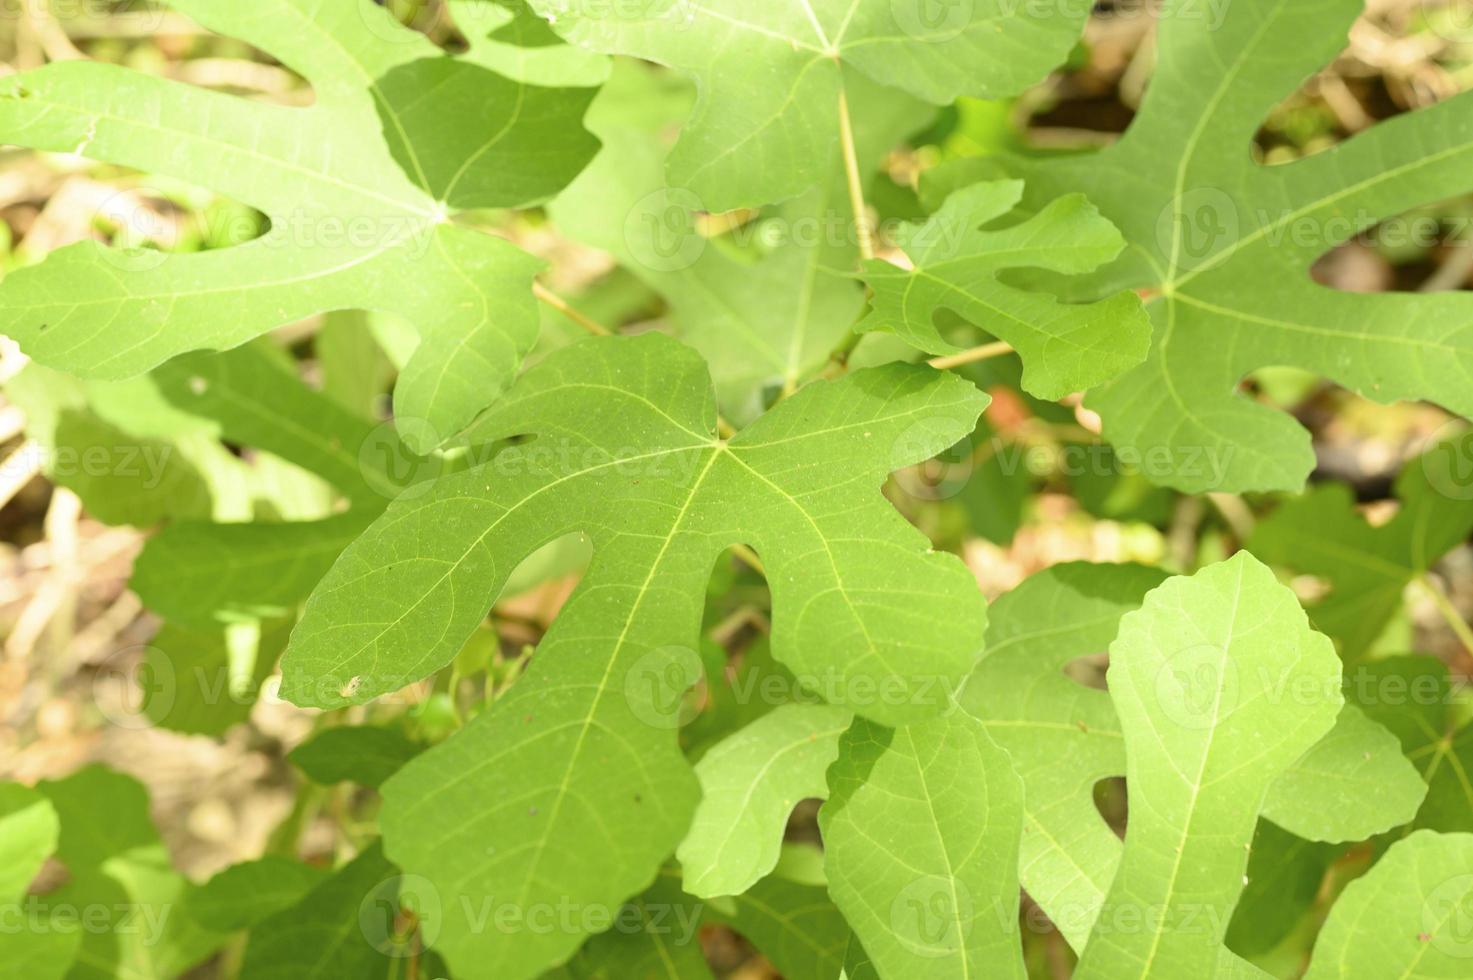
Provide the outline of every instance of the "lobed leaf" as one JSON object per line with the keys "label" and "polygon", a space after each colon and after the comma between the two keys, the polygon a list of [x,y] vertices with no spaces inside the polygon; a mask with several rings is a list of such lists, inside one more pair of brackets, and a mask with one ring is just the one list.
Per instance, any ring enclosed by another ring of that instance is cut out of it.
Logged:
{"label": "lobed leaf", "polygon": [[[1123,233],[1130,246],[1115,263],[1073,286],[1076,295],[1095,298],[1128,287],[1149,290],[1154,342],[1145,362],[1092,393],[1087,404],[1102,416],[1105,436],[1115,445],[1171,461],[1150,474],[1153,480],[1184,491],[1300,490],[1314,463],[1308,434],[1290,418],[1240,393],[1239,384],[1252,370],[1289,365],[1323,376],[1377,402],[1426,398],[1462,415],[1473,414],[1473,302],[1467,295],[1349,294],[1314,283],[1309,269],[1322,254],[1386,219],[1473,188],[1473,116],[1468,93],[1372,127],[1337,146],[1286,165],[1264,166],[1252,157],[1252,142],[1267,112],[1345,47],[1345,31],[1364,8],[1361,0],[1237,0],[1220,11],[1207,0],[1169,0],[1160,11],[1156,70],[1137,118],[1121,139],[1100,152],[1008,162],[1005,169],[1027,179],[1025,206],[1037,210],[1064,194],[1082,191]],[[932,196],[996,170],[990,161],[970,161],[934,182]]]}
{"label": "lobed leaf", "polygon": [[[474,64],[448,59],[424,37],[400,28],[373,0],[267,0],[242,6],[229,0],[173,0],[174,7],[210,29],[256,44],[308,78],[317,100],[309,109],[264,104],[94,62],[57,63],[0,81],[0,139],[202,183],[265,214],[272,227],[263,237],[230,249],[186,255],[112,251],[88,241],[59,251],[38,266],[13,272],[0,287],[4,330],[35,360],[90,378],[122,378],[144,373],[181,352],[230,349],[277,326],[333,310],[365,308],[401,314],[417,325],[420,343],[397,383],[396,409],[426,423],[408,437],[422,453],[454,435],[506,386],[537,335],[537,311],[529,288],[541,264],[505,242],[449,222],[457,208],[525,206],[549,197],[586,162],[597,145],[578,125],[592,93],[522,85]],[[485,128],[451,124],[470,111]]]}

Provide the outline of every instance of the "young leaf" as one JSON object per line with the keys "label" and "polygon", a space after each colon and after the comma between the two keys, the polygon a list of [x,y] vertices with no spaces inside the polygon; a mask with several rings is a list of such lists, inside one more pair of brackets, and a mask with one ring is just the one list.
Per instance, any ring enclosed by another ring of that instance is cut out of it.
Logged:
{"label": "young leaf", "polygon": [[[1466,295],[1351,294],[1315,284],[1309,267],[1329,249],[1411,208],[1473,189],[1473,95],[1464,94],[1375,126],[1334,148],[1285,165],[1263,166],[1252,157],[1252,142],[1267,113],[1344,47],[1346,29],[1365,7],[1361,0],[1236,0],[1213,18],[1202,0],[1168,0],[1160,14],[1156,70],[1134,124],[1119,141],[1099,152],[1008,164],[1007,169],[1027,179],[1027,205],[1037,210],[1063,194],[1082,191],[1120,229],[1131,246],[1114,264],[1079,286],[1077,295],[1102,296],[1124,287],[1150,288],[1155,340],[1146,362],[1092,394],[1087,404],[1102,415],[1105,435],[1114,445],[1168,455],[1175,465],[1152,473],[1152,479],[1186,491],[1299,490],[1315,462],[1308,434],[1290,418],[1238,393],[1243,376],[1265,366],[1294,366],[1321,375],[1376,401],[1426,398],[1462,414],[1473,414],[1473,299]],[[1220,483],[1200,461],[1207,453],[1227,468]],[[943,186],[967,179],[954,171]]]}
{"label": "young leaf", "polygon": [[[578,123],[592,93],[522,86],[476,65],[447,59],[429,40],[399,27],[371,0],[262,0],[245,6],[230,0],[172,0],[173,6],[205,26],[267,50],[310,80],[317,103],[305,109],[254,102],[91,61],[57,63],[0,81],[0,138],[39,149],[70,153],[197,182],[265,213],[272,226],[266,236],[229,250],[183,255],[114,252],[87,241],[60,251],[38,266],[14,272],[0,287],[4,328],[34,359],[86,377],[119,378],[139,374],[186,350],[231,348],[284,323],[340,308],[366,308],[398,313],[417,323],[421,342],[397,384],[396,410],[427,422],[410,439],[424,452],[461,428],[507,384],[536,337],[537,313],[529,287],[540,263],[501,240],[449,223],[454,208],[523,206],[550,197],[591,157],[596,145]],[[437,99],[428,106],[420,102],[431,83]]]}
{"label": "young leaf", "polygon": [[1088,10],[1084,4],[1031,4],[1019,9],[1002,0],[951,5],[939,18],[923,4],[900,0],[804,0],[800,3],[750,3],[743,0],[711,0],[703,4],[672,0],[636,5],[589,5],[566,0],[529,0],[570,41],[603,52],[629,55],[666,64],[696,79],[700,95],[693,116],[669,160],[669,183],[696,193],[716,212],[792,199],[828,176],[840,132],[840,97],[854,74],[941,106],[964,94],[996,98],[1020,92],[1056,66],[1077,40]]}
{"label": "young leaf", "polygon": [[[436,882],[447,896],[492,894],[521,906],[571,895],[588,904],[614,905],[642,889],[682,837],[695,806],[696,784],[673,739],[684,689],[696,680],[698,634],[706,582],[719,554],[740,542],[762,555],[773,594],[772,645],[776,657],[827,699],[892,724],[935,715],[979,650],[984,607],[971,574],[953,556],[939,555],[876,491],[890,471],[932,456],[970,430],[986,399],[964,380],[897,363],[802,389],[728,443],[717,438],[711,385],[700,357],[667,337],[651,335],[590,341],[553,353],[479,423],[475,436],[486,444],[522,434],[537,437],[400,500],[342,557],[309,602],[284,663],[283,692],[298,703],[328,706],[360,702],[401,687],[450,662],[520,560],[550,540],[581,530],[593,539],[594,561],[516,686],[454,737],[412,762],[384,786],[383,824],[390,853],[401,866]],[[572,952],[577,934],[495,935],[449,916],[439,946],[460,974],[528,976]],[[509,785],[520,790],[487,807]]]}
{"label": "young leaf", "polygon": [[[1339,690],[1340,664],[1328,639],[1312,631],[1292,592],[1278,583],[1268,569],[1245,552],[1187,578],[1173,579],[1152,591],[1141,609],[1125,616],[1112,646],[1108,682],[1125,741],[1130,813],[1122,859],[1077,970],[1078,978],[1170,976],[1210,977],[1219,974],[1227,922],[1240,893],[1257,816],[1273,782],[1332,728],[1344,700]],[[1113,928],[1119,916],[1149,909],[1158,912],[1137,931]],[[1303,695],[1289,701],[1273,693],[1278,684]]]}
{"label": "young leaf", "polygon": [[913,977],[1025,977],[1018,931],[1018,850],[1023,827],[1023,784],[980,720],[955,710],[946,716],[892,730],[859,719],[841,741],[839,756],[829,773],[830,797],[820,812],[830,893],[881,975]]}
{"label": "young leaf", "polygon": [[1401,505],[1391,521],[1373,528],[1356,511],[1353,490],[1344,484],[1315,485],[1301,498],[1288,500],[1256,528],[1248,546],[1264,561],[1328,579],[1331,592],[1309,609],[1316,627],[1338,641],[1343,659],[1352,664],[1362,661],[1394,615],[1404,606],[1406,587],[1473,533],[1473,509],[1463,495],[1440,477],[1448,471],[1436,468],[1444,453],[1461,453],[1473,446],[1473,432],[1437,446],[1402,470],[1395,487]]}
{"label": "young leaf", "polygon": [[1062,273],[1086,273],[1112,260],[1125,245],[1117,230],[1078,194],[1061,197],[1025,222],[1001,229],[983,227],[1008,214],[1023,196],[1021,181],[982,183],[957,192],[924,225],[904,225],[898,238],[912,266],[907,270],[879,260],[865,262],[863,275],[874,290],[873,309],[859,330],[892,332],[920,350],[933,354],[955,353],[963,349],[943,338],[935,325],[936,314],[948,309],[1017,349],[1024,365],[1022,387],[1036,397],[1052,400],[1096,386],[1143,361],[1150,344],[1150,323],[1136,295],[1126,290],[1098,303],[1075,305],[1006,285],[996,277],[1000,271],[1022,268],[1048,269]]}
{"label": "young leaf", "polygon": [[1330,980],[1337,977],[1398,977],[1404,980],[1438,980],[1466,976],[1473,951],[1473,939],[1468,930],[1468,907],[1473,898],[1473,834],[1438,834],[1422,830],[1394,844],[1368,873],[1350,884],[1337,901],[1316,942],[1306,980]]}
{"label": "young leaf", "polygon": [[794,806],[803,799],[827,796],[826,772],[838,752],[839,738],[852,721],[852,712],[822,704],[785,704],[778,707],[713,747],[694,768],[703,794],[690,828],[675,855],[681,863],[685,890],[698,898],[741,894],[772,870],[779,858],[785,826]]}

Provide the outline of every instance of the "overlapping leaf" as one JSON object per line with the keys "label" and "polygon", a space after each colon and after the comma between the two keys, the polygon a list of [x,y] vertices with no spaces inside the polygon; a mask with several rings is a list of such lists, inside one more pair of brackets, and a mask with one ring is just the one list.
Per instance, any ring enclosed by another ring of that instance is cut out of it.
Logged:
{"label": "overlapping leaf", "polygon": [[823,704],[783,704],[716,745],[694,766],[703,795],[690,827],[676,854],[682,865],[684,889],[692,895],[708,897],[740,894],[773,869],[779,859],[784,829],[795,805],[805,799],[827,796],[826,774],[838,751],[839,737],[850,725],[852,713]]}
{"label": "overlapping leaf", "polygon": [[592,938],[565,966],[544,975],[549,980],[617,980],[628,976],[651,980],[687,980],[712,976],[696,934],[700,927],[719,924],[735,930],[759,949],[781,976],[795,980],[828,980],[837,975],[850,931],[824,891],[821,875],[815,880],[812,873],[822,859],[812,848],[789,844],[776,871],[741,894],[709,902],[700,902],[682,891],[678,873],[664,868],[651,888],[618,909],[611,928]]}
{"label": "overlapping leaf", "polygon": [[[1130,813],[1123,854],[1076,972],[1079,977],[1215,976],[1236,970],[1222,947],[1227,921],[1241,891],[1253,831],[1271,784],[1333,727],[1344,700],[1339,690],[1340,664],[1328,639],[1311,631],[1294,595],[1246,552],[1187,579],[1172,579],[1152,592],[1141,609],[1125,616],[1110,650],[1109,686],[1125,742]],[[1158,912],[1138,930],[1118,930],[1115,917],[1147,909]],[[1274,685],[1300,693],[1292,702],[1274,694]]]}
{"label": "overlapping leaf", "polygon": [[1467,975],[1469,959],[1473,957],[1473,939],[1468,930],[1468,902],[1473,899],[1473,834],[1442,834],[1420,831],[1395,844],[1367,874],[1349,885],[1336,903],[1317,940],[1306,980],[1327,980],[1344,977],[1398,977],[1407,980],[1444,980]]}
{"label": "overlapping leaf", "polygon": [[[1122,618],[1164,581],[1162,573],[1139,566],[1061,565],[1034,576],[994,605],[987,653],[958,699],[961,706],[984,722],[990,734],[1007,751],[1025,784],[1026,827],[1021,858],[1021,882],[1078,951],[1084,946],[1120,862],[1121,843],[1094,807],[1093,790],[1098,781],[1126,774],[1128,761],[1121,722],[1107,695],[1067,675],[1069,666],[1110,646]],[[1268,787],[1263,814],[1299,836],[1357,841],[1410,820],[1423,796],[1415,774],[1403,763],[1389,734],[1347,708],[1331,733]],[[1246,665],[1244,682],[1270,680],[1275,701],[1283,710],[1298,709],[1300,697],[1278,665],[1263,674]],[[1347,785],[1360,788],[1355,808],[1327,806],[1324,802],[1342,798]],[[1338,675],[1305,686],[1315,699],[1338,685]],[[1254,585],[1279,600],[1286,592]]]}
{"label": "overlapping leaf", "polygon": [[1301,498],[1289,500],[1256,528],[1249,546],[1266,561],[1327,579],[1332,591],[1313,605],[1309,614],[1319,629],[1336,639],[1347,662],[1360,662],[1404,604],[1406,588],[1473,532],[1473,491],[1454,479],[1459,475],[1447,460],[1472,459],[1473,433],[1435,445],[1427,454],[1409,462],[1398,477],[1395,490],[1401,506],[1391,521],[1374,528],[1356,511],[1353,490],[1344,484],[1317,485]]}
{"label": "overlapping leaf", "polygon": [[1023,828],[1023,784],[981,721],[959,710],[943,717],[893,730],[859,719],[841,741],[838,759],[829,772],[830,798],[820,811],[830,891],[874,967],[884,976],[1023,978],[1025,974],[1018,934],[1018,850]]}
{"label": "overlapping leaf", "polygon": [[[686,830],[695,805],[696,783],[672,739],[682,694],[699,668],[696,644],[706,579],[722,550],[743,542],[762,555],[774,596],[773,652],[804,683],[828,700],[893,725],[934,715],[979,652],[983,605],[970,574],[954,557],[939,555],[876,492],[888,472],[931,456],[969,431],[986,400],[972,385],[926,368],[895,364],[804,388],[728,443],[717,438],[710,380],[698,355],[667,337],[589,341],[549,355],[478,425],[474,437],[484,443],[533,435],[473,468],[401,498],[343,556],[309,601],[284,663],[283,692],[298,703],[331,706],[369,700],[446,665],[476,627],[516,563],[543,544],[579,530],[593,538],[593,564],[515,686],[456,736],[412,762],[385,784],[383,822],[390,856],[406,870],[430,878],[448,899],[493,895],[522,907],[571,895],[588,904],[614,905],[645,887]],[[471,922],[448,915],[438,945],[464,975],[527,976],[568,955],[580,940],[576,932],[508,935],[477,931]]]}
{"label": "overlapping leaf", "polygon": [[[225,941],[225,935],[207,929],[180,908],[191,890],[188,882],[171,865],[167,849],[150,821],[147,796],[142,786],[130,778],[100,767],[87,767],[61,780],[43,783],[37,788],[52,802],[61,827],[55,855],[69,873],[63,885],[37,898],[31,935],[71,938],[75,961],[64,975],[75,980],[114,980],[121,977],[177,976],[205,959]],[[77,929],[78,910],[90,910],[87,929]],[[50,971],[66,965],[67,961],[40,961],[38,968]]]}
{"label": "overlapping leaf", "polygon": [[1464,702],[1466,691],[1454,689],[1446,665],[1432,656],[1403,656],[1374,661],[1358,666],[1351,677],[1347,692],[1370,715],[1393,732],[1401,742],[1404,753],[1421,774],[1428,786],[1427,796],[1413,825],[1440,831],[1473,831],[1473,722],[1469,722]]}
{"label": "overlapping leaf", "polygon": [[602,52],[631,55],[668,65],[697,79],[700,95],[694,114],[669,159],[669,183],[693,192],[715,212],[791,199],[828,177],[840,133],[840,97],[855,73],[939,106],[962,94],[996,98],[1020,92],[1058,64],[1077,39],[1088,10],[1083,4],[1013,4],[999,0],[931,7],[926,4],[885,0],[802,0],[798,2],[727,0],[660,0],[639,4],[588,4],[565,0],[528,0],[568,40]]}
{"label": "overlapping leaf", "polygon": [[[385,857],[377,841],[358,856],[307,891],[299,900],[261,922],[252,933],[240,970],[241,980],[267,980],[288,975],[306,980],[387,975],[393,958],[407,956],[409,949],[395,944],[401,904],[411,904],[411,896],[400,893],[404,881]],[[433,930],[433,908],[421,906],[417,911],[425,914],[424,929]]]}
{"label": "overlapping leaf", "polygon": [[331,498],[309,520],[247,521],[255,507],[222,514],[223,522],[175,521],[150,540],[136,563],[132,585],[148,605],[172,622],[198,630],[218,629],[221,623],[291,615],[345,546],[380,512],[390,496],[417,471],[418,460],[403,448],[397,434],[337,405],[333,400],[306,387],[295,375],[295,366],[267,347],[251,345],[220,355],[201,354],[180,358],[155,371],[149,379],[169,406],[208,428],[213,437],[269,453],[325,480],[352,505],[348,513],[332,513]]}
{"label": "overlapping leaf", "polygon": [[[824,361],[864,310],[863,289],[852,277],[858,258],[857,238],[838,153],[831,151],[824,179],[799,197],[761,213],[726,237],[707,237],[700,228],[701,213],[710,206],[690,192],[665,187],[663,130],[686,117],[691,99],[689,88],[640,67],[621,62],[589,112],[589,125],[604,144],[599,156],[549,208],[563,232],[606,251],[668,301],[671,324],[682,339],[707,356],[723,414],[741,424],[757,416],[772,393],[793,389]],[[869,171],[899,140],[925,121],[929,106],[861,80],[851,86],[858,116],[854,129],[858,158]]]}
{"label": "overlapping leaf", "polygon": [[450,223],[455,208],[535,204],[561,188],[591,156],[597,145],[578,124],[591,93],[521,85],[471,62],[451,60],[421,36],[400,28],[373,0],[270,0],[244,5],[228,0],[175,0],[173,6],[210,28],[268,50],[310,80],[317,103],[304,109],[253,102],[99,63],[68,62],[5,78],[0,87],[0,139],[192,180],[265,213],[272,225],[266,236],[230,250],[165,257],[156,252],[121,253],[86,242],[60,251],[38,266],[13,273],[0,288],[4,331],[40,362],[88,377],[120,378],[143,373],[182,351],[231,348],[284,323],[336,309],[367,308],[399,313],[417,324],[420,343],[397,384],[397,410],[428,423],[412,437],[424,452],[462,427],[508,383],[536,336],[537,314],[529,285],[540,264],[505,242]]}
{"label": "overlapping leaf", "polygon": [[[1261,367],[1287,365],[1312,371],[1377,401],[1427,398],[1463,415],[1473,413],[1473,300],[1466,295],[1348,294],[1315,284],[1308,269],[1321,254],[1381,221],[1473,188],[1473,96],[1464,95],[1381,124],[1331,149],[1290,164],[1266,168],[1252,159],[1252,141],[1266,113],[1344,47],[1346,29],[1363,8],[1362,0],[1234,0],[1219,22],[1207,0],[1169,0],[1160,14],[1157,68],[1139,115],[1122,139],[1100,152],[1008,166],[1027,180],[1027,204],[1039,209],[1063,193],[1082,191],[1123,232],[1130,247],[1118,260],[1079,288],[1078,295],[1099,297],[1124,287],[1149,288],[1155,334],[1145,363],[1095,392],[1087,403],[1103,417],[1105,435],[1114,445],[1165,454],[1174,464],[1152,478],[1185,491],[1299,489],[1314,463],[1307,433],[1291,419],[1238,393],[1243,376]],[[943,179],[937,188],[954,186],[990,166],[971,164]],[[1220,482],[1201,461],[1209,453],[1227,468]]]}

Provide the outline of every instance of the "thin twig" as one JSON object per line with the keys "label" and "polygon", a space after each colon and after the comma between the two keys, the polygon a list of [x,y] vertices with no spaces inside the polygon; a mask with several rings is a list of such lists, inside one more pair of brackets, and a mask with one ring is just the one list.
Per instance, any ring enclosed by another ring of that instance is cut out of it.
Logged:
{"label": "thin twig", "polygon": [[[875,259],[874,231],[870,223],[851,116],[846,92],[841,84],[838,101],[838,111],[840,127],[840,140],[851,207],[859,252],[862,263]],[[863,335],[851,329],[830,355],[830,364],[842,371]]]}
{"label": "thin twig", "polygon": [[[597,336],[611,336],[614,332],[578,311],[560,297],[539,283],[534,281],[533,292],[537,299],[566,316],[591,334]],[[738,431],[723,417],[718,415],[716,421],[718,432],[722,439],[732,439]]]}
{"label": "thin twig", "polygon": [[1473,656],[1473,630],[1432,575],[1423,572],[1417,580],[1429,596],[1438,611],[1470,656]]}
{"label": "thin twig", "polygon": [[852,122],[846,93],[841,85],[839,96],[840,137],[851,207],[853,211],[859,251],[863,262],[875,259],[874,233],[870,224],[867,205],[865,199]]}
{"label": "thin twig", "polygon": [[743,562],[762,575],[766,575],[765,567],[758,555],[747,546],[742,544],[737,544],[732,547],[733,553]]}
{"label": "thin twig", "polygon": [[556,310],[593,335],[598,336],[612,336],[612,331],[574,308],[564,300],[538,282],[533,281],[533,295],[543,303]]}
{"label": "thin twig", "polygon": [[956,354],[934,358],[929,361],[930,366],[939,370],[945,370],[1013,353],[1014,349],[1009,343],[998,341],[973,348]]}

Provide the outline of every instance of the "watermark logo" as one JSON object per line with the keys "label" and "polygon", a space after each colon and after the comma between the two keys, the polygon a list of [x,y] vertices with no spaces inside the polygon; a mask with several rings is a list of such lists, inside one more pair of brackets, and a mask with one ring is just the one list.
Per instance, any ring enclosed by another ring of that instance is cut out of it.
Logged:
{"label": "watermark logo", "polygon": [[972,23],[975,12],[975,0],[891,0],[891,10],[895,23],[904,34],[917,40],[932,43],[940,43],[954,39],[966,30]]}
{"label": "watermark logo", "polygon": [[1461,959],[1473,958],[1473,874],[1463,874],[1447,880],[1429,893],[1423,905],[1423,934],[1437,950],[1448,956]]}
{"label": "watermark logo", "polygon": [[373,491],[389,499],[414,499],[427,493],[433,487],[433,478],[440,473],[440,463],[436,458],[416,455],[406,444],[407,439],[422,445],[438,445],[441,441],[439,431],[427,420],[401,415],[391,422],[382,423],[374,428],[359,447],[358,458],[359,470]]}
{"label": "watermark logo", "polygon": [[704,668],[698,653],[689,647],[673,645],[659,648],[641,657],[626,674],[624,686],[625,698],[633,713],[642,721],[653,728],[671,730],[680,728],[692,721],[699,712],[699,705],[687,693],[704,679]]}
{"label": "watermark logo", "polygon": [[1180,650],[1169,656],[1155,676],[1155,694],[1158,705],[1167,717],[1181,727],[1193,730],[1211,729],[1237,706],[1240,688],[1237,668],[1225,649],[1213,644],[1198,644]]}
{"label": "watermark logo", "polygon": [[[937,418],[918,422],[907,428],[895,442],[891,458],[895,469],[894,482],[905,492],[916,499],[934,501],[949,499],[960,493],[970,480],[973,472],[974,450],[968,431],[952,419]],[[918,457],[922,457],[937,444],[949,444],[946,450],[919,464],[912,463]]]}
{"label": "watermark logo", "polygon": [[162,26],[168,13],[166,5],[156,0],[0,0],[0,20],[18,20],[29,16],[29,8],[39,8],[63,24],[73,21],[93,21],[105,18],[127,18],[132,29],[142,33],[153,33]]}
{"label": "watermark logo", "polygon": [[1204,264],[1222,249],[1240,237],[1241,223],[1236,203],[1231,196],[1215,188],[1191,189],[1177,197],[1162,211],[1157,224],[1157,242],[1162,254],[1173,260],[1179,268],[1190,269]]}
{"label": "watermark logo", "polygon": [[1425,477],[1434,490],[1450,499],[1464,501],[1473,500],[1473,428],[1462,420],[1452,420],[1439,429],[1432,438],[1430,449],[1421,456],[1421,463]]}
{"label": "watermark logo", "polygon": [[156,204],[140,191],[128,190],[111,195],[98,207],[96,215],[98,224],[111,231],[114,246],[103,250],[104,260],[126,273],[143,273],[156,269],[168,260],[171,251],[183,238],[179,223],[164,213],[163,206]]}
{"label": "watermark logo", "polygon": [[92,699],[107,720],[119,728],[135,730],[153,727],[153,718],[167,716],[177,696],[177,680],[171,660],[154,647],[138,645],[117,650],[104,661],[92,678]]}
{"label": "watermark logo", "polygon": [[693,0],[551,0],[540,5],[541,14],[553,25],[583,19],[601,21],[623,21],[641,23],[658,23],[667,29],[686,30],[695,22],[697,7]]}
{"label": "watermark logo", "polygon": [[374,949],[389,958],[402,958],[417,955],[421,946],[431,946],[438,936],[442,920],[442,907],[438,891],[428,879],[413,874],[391,877],[381,882],[368,893],[360,904],[358,920],[361,933]]}
{"label": "watermark logo", "polygon": [[671,188],[654,192],[641,199],[628,214],[624,228],[625,242],[636,262],[652,271],[666,273],[682,271],[694,265],[705,252],[707,241],[696,226],[696,215],[706,210],[700,198],[689,190]]}
{"label": "watermark logo", "polygon": [[905,946],[922,957],[934,958],[952,955],[962,949],[972,930],[974,918],[974,902],[965,884],[953,877],[930,875],[913,881],[900,891],[892,902],[890,916],[892,930]]}
{"label": "watermark logo", "polygon": [[1449,41],[1462,42],[1473,41],[1473,0],[1421,0],[1421,9],[1424,21],[1432,32]]}
{"label": "watermark logo", "polygon": [[371,33],[382,40],[394,43],[424,43],[424,35],[432,33],[447,21],[449,4],[429,0],[349,0],[357,5],[362,21]]}

